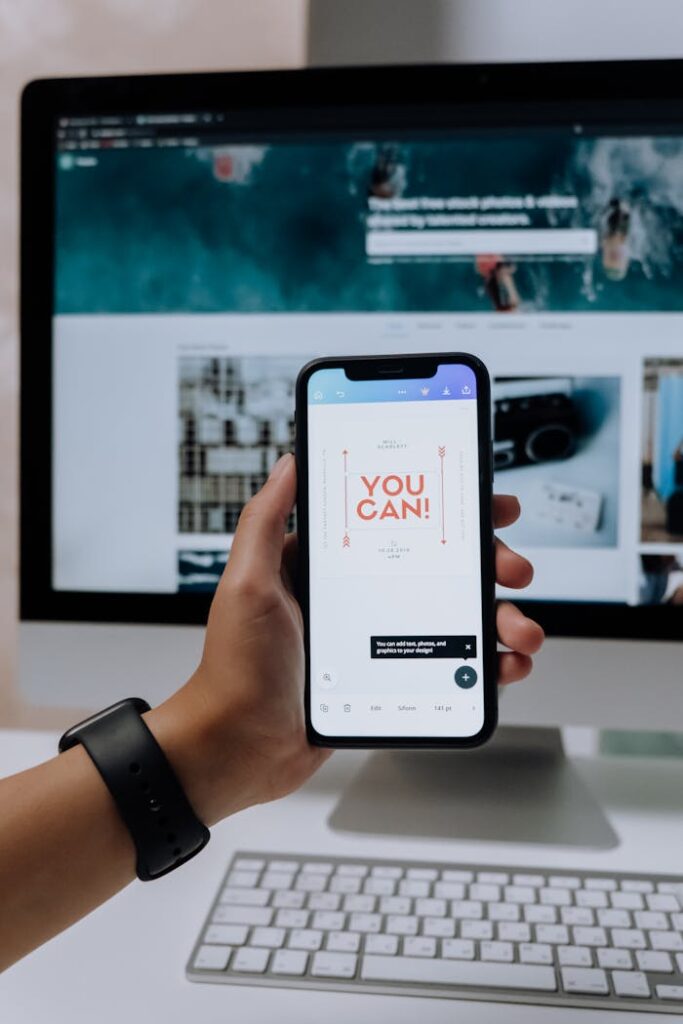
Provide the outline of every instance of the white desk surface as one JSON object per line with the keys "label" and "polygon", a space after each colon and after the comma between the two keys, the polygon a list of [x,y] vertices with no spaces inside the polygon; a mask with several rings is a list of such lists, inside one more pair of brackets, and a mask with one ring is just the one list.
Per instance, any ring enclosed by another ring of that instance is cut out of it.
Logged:
{"label": "white desk surface", "polygon": [[[683,761],[580,757],[575,764],[606,811],[622,843],[616,850],[597,851],[492,843],[392,839],[334,834],[325,823],[339,793],[356,771],[365,754],[339,752],[302,791],[277,803],[251,809],[215,827],[208,849],[182,869],[154,883],[134,883],[105,906],[6,972],[0,979],[0,1020],[9,1024],[135,1024],[149,1019],[167,1024],[253,1024],[306,1024],[323,1020],[328,1024],[377,1024],[378,1019],[400,1024],[449,1022],[485,1024],[580,1024],[590,1016],[581,1010],[505,1004],[190,983],[183,977],[186,961],[232,851],[240,848],[338,855],[472,861],[529,866],[675,873],[683,870]],[[57,747],[55,734],[0,731],[0,776],[51,757]],[[599,1011],[589,1015],[600,1024],[613,1024],[618,1018],[630,1024],[652,1024],[653,1014]]]}

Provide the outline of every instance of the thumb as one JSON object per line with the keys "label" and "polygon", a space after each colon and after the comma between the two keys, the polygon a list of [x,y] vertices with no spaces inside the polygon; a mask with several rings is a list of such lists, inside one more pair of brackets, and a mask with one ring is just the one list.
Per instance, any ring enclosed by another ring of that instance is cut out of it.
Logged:
{"label": "thumb", "polygon": [[243,508],[237,527],[229,559],[229,567],[238,573],[271,575],[280,572],[287,519],[292,511],[296,496],[296,471],[294,457],[288,452],[277,462],[264,486]]}

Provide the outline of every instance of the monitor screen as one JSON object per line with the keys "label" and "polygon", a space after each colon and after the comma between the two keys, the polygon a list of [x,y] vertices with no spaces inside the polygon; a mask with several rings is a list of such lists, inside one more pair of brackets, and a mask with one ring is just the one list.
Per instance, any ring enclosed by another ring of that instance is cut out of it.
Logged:
{"label": "monitor screen", "polygon": [[53,346],[52,587],[56,592],[169,595],[213,592],[225,564],[241,508],[294,440],[294,381],[302,363],[322,355],[465,351],[483,358],[492,376],[496,490],[520,496],[524,515],[504,538],[532,559],[537,571],[526,596],[533,601],[631,605],[683,604],[683,136],[664,126],[536,125],[514,130],[499,126],[407,130],[278,132],[260,136],[232,133],[220,112],[148,113],[58,117],[54,122],[56,171]]}

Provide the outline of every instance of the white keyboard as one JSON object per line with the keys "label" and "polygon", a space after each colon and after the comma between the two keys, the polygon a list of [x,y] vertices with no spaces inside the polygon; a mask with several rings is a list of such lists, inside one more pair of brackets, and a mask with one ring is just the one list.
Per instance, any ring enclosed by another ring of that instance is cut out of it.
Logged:
{"label": "white keyboard", "polygon": [[534,868],[387,861],[246,852],[234,856],[190,958],[187,971],[191,980],[366,992],[644,1010],[674,1014],[683,1014],[683,877],[552,871]]}

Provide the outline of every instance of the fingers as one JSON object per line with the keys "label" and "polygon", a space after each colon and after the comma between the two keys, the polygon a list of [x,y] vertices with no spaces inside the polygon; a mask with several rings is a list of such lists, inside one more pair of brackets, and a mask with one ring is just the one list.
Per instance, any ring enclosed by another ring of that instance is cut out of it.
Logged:
{"label": "fingers", "polygon": [[509,495],[494,495],[493,500],[493,521],[494,529],[500,529],[511,525],[519,518],[520,512],[520,505],[519,501],[515,496]]}
{"label": "fingers", "polygon": [[296,479],[295,460],[289,452],[277,462],[264,486],[244,507],[237,526],[228,564],[232,573],[244,573],[255,578],[261,573],[271,576],[280,573],[286,522],[293,508],[296,496]]}
{"label": "fingers", "polygon": [[504,646],[521,655],[532,655],[538,651],[544,641],[544,632],[538,624],[526,616],[510,602],[503,601],[498,604],[496,618],[497,631],[499,640]]}
{"label": "fingers", "polygon": [[532,658],[527,655],[520,654],[516,652],[505,652],[498,655],[498,685],[505,685],[522,680],[530,674],[533,666]]}
{"label": "fingers", "polygon": [[511,550],[502,540],[496,539],[495,548],[496,579],[499,584],[506,587],[517,589],[527,587],[532,580],[534,572],[531,564],[526,558]]}

